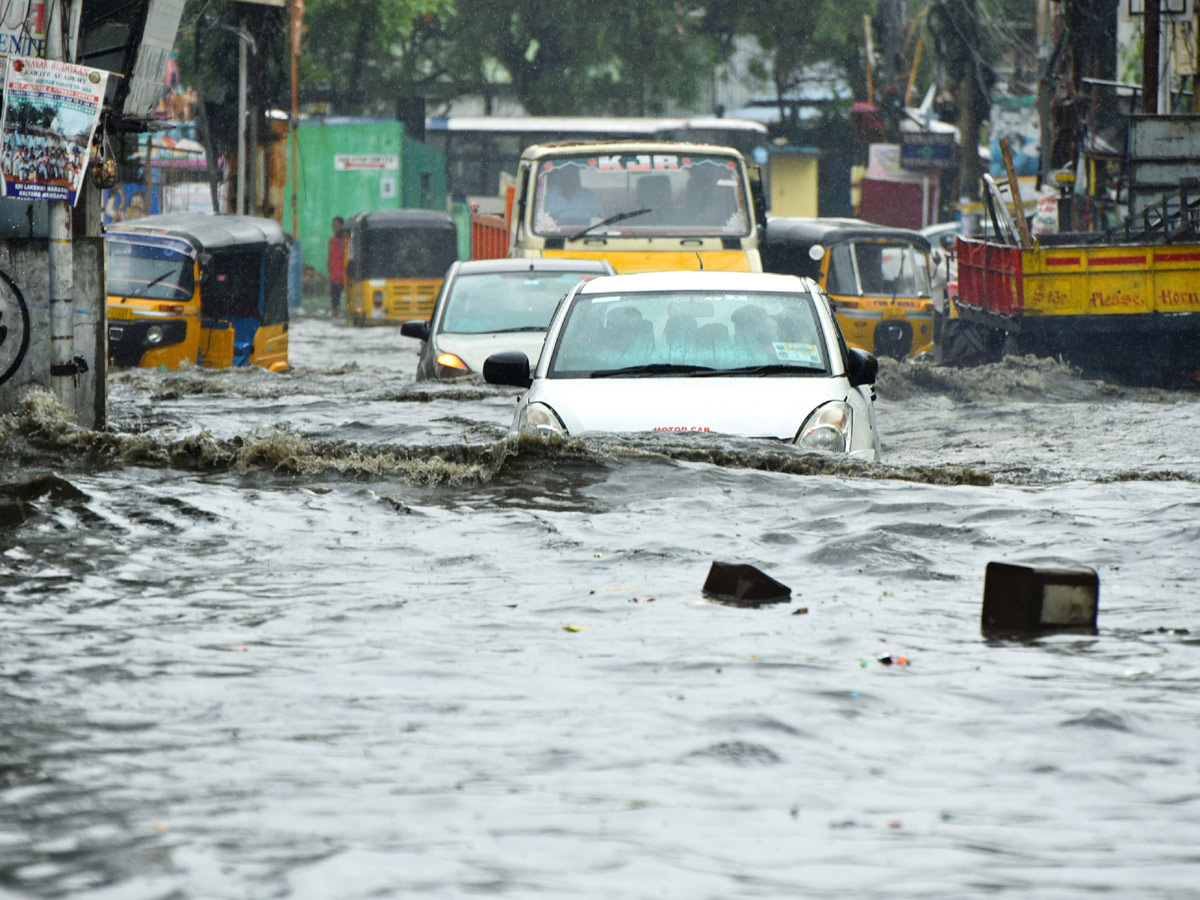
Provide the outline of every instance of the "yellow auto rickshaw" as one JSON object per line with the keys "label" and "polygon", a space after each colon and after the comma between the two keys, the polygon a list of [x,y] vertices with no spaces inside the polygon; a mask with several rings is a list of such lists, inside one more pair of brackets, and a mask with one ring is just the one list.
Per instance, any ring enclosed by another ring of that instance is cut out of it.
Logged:
{"label": "yellow auto rickshaw", "polygon": [[276,371],[288,368],[287,238],[276,221],[259,217],[189,213],[172,213],[141,218],[110,226],[106,234],[107,270],[107,332],[110,362],[115,366],[176,368],[184,361],[211,368],[256,365]]}
{"label": "yellow auto rickshaw", "polygon": [[919,232],[877,225],[856,219],[826,218],[770,217],[760,249],[764,271],[807,276],[816,279],[833,301],[836,315],[848,344],[878,355],[905,359],[933,350],[935,299],[931,276],[930,243]]}
{"label": "yellow auto rickshaw", "polygon": [[400,324],[408,320],[430,318],[445,272],[458,257],[457,227],[448,213],[416,209],[391,209],[361,213],[352,217],[348,224],[349,237],[345,276],[344,302],[347,321],[353,325]]}

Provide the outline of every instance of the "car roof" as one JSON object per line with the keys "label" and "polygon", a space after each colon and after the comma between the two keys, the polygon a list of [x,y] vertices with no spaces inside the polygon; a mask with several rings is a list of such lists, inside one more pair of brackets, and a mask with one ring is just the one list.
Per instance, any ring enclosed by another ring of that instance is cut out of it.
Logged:
{"label": "car roof", "polygon": [[809,279],[791,275],[761,273],[714,271],[664,271],[605,276],[591,280],[579,290],[581,294],[653,292],[672,291],[722,291],[741,292],[750,291],[791,293],[810,292],[814,283]]}
{"label": "car roof", "polygon": [[604,274],[613,271],[607,260],[555,257],[553,258],[506,258],[462,261],[458,264],[457,275],[526,271],[557,272],[580,272]]}

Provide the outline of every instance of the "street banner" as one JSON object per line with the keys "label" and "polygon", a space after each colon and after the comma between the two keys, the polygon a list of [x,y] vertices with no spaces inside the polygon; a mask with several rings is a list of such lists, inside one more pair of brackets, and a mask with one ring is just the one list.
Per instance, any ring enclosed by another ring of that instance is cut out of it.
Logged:
{"label": "street banner", "polygon": [[28,200],[65,201],[74,206],[88,165],[91,140],[97,124],[105,93],[107,72],[69,63],[32,57],[9,57],[4,80],[2,129],[3,137],[2,171],[4,196]]}

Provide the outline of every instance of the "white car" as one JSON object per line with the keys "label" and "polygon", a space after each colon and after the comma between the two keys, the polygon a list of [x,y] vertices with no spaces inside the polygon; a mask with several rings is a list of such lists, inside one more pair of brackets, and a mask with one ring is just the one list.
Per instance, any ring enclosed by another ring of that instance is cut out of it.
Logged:
{"label": "white car", "polygon": [[513,429],[525,435],[577,435],[593,432],[690,431],[788,440],[806,449],[876,461],[880,455],[872,389],[879,363],[869,352],[847,348],[825,294],[812,279],[784,275],[705,271],[671,271],[599,277],[575,286],[558,307],[547,331],[545,346],[533,371],[527,355],[513,351],[493,354],[482,367],[487,382],[528,388],[519,401]]}
{"label": "white car", "polygon": [[540,259],[497,259],[457,261],[449,266],[430,321],[414,320],[402,324],[401,334],[422,340],[416,376],[418,381],[455,378],[480,373],[485,358],[500,350],[519,350],[536,360],[555,306],[578,281],[615,272],[605,259],[544,258]]}

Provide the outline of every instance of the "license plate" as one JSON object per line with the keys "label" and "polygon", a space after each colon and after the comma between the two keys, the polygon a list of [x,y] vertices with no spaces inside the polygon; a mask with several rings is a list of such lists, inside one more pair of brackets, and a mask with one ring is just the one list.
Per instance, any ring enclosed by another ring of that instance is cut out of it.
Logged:
{"label": "license plate", "polygon": [[134,318],[132,310],[121,307],[109,307],[107,310],[107,317],[111,320],[130,320]]}

